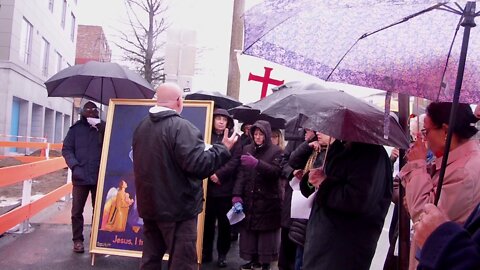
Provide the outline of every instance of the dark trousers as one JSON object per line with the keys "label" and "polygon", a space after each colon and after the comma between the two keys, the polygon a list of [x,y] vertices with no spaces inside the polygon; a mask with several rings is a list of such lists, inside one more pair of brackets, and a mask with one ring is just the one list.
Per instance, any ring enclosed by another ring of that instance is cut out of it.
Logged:
{"label": "dark trousers", "polygon": [[295,266],[295,270],[302,270],[303,268],[303,261],[304,247],[300,245],[297,245],[296,253]]}
{"label": "dark trousers", "polygon": [[73,236],[72,241],[84,241],[83,230],[84,224],[84,220],[83,215],[84,209],[89,193],[91,193],[92,206],[93,210],[95,205],[96,193],[97,185],[73,185],[72,194],[72,207],[71,212],[72,230]]}
{"label": "dark trousers", "polygon": [[230,248],[231,242],[231,226],[226,215],[227,213],[232,207],[231,197],[207,197],[206,204],[206,209],[204,226],[203,253],[206,257],[212,256],[216,221],[218,220],[217,248],[218,256],[226,256]]}
{"label": "dark trousers", "polygon": [[162,260],[165,253],[169,253],[168,269],[178,270],[197,270],[198,266],[196,249],[197,231],[197,217],[185,221],[173,222],[166,222],[144,219],[144,238],[143,253],[140,266],[141,270],[157,270],[162,269]]}
{"label": "dark trousers", "polygon": [[292,270],[294,269],[296,253],[297,246],[294,242],[290,240],[289,236],[289,228],[283,227],[281,229],[281,240],[280,244],[279,257],[278,266],[279,270]]}

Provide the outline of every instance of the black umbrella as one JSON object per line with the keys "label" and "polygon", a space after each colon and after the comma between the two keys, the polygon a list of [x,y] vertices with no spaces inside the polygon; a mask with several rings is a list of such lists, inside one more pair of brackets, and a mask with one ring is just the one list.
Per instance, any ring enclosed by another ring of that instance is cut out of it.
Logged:
{"label": "black umbrella", "polygon": [[385,121],[385,115],[382,111],[364,101],[339,90],[298,90],[291,88],[278,91],[254,103],[249,104],[251,107],[271,116],[290,120],[302,114],[309,118],[301,126],[316,130],[338,139],[382,145],[388,145],[404,149],[409,148],[409,141],[398,123],[392,116],[388,115]]}
{"label": "black umbrella", "polygon": [[99,102],[102,104],[108,105],[110,98],[140,99],[150,99],[155,95],[152,86],[142,77],[138,74],[115,63],[91,61],[84,64],[77,65],[66,68],[58,72],[45,82],[49,97],[82,97]]}
{"label": "black umbrella", "polygon": [[210,100],[214,101],[216,107],[219,107],[227,110],[241,105],[243,104],[239,101],[229,96],[223,94],[217,91],[199,91],[197,92],[191,93],[186,95],[185,98],[187,100]]}
{"label": "black umbrella", "polygon": [[228,110],[231,115],[236,119],[243,123],[253,124],[256,120],[264,120],[269,122],[272,128],[277,129],[285,129],[285,125],[286,123],[285,119],[280,118],[276,118],[269,115],[260,113],[260,110],[252,108],[248,106],[242,105]]}

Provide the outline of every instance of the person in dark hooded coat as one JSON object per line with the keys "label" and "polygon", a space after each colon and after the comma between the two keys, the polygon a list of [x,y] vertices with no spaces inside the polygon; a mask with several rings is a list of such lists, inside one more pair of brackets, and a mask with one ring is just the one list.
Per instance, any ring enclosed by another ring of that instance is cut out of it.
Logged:
{"label": "person in dark hooded coat", "polygon": [[[207,195],[204,227],[203,250],[202,262],[208,262],[212,260],[213,245],[215,232],[215,225],[218,221],[217,247],[218,257],[217,266],[222,268],[227,266],[226,257],[230,248],[231,240],[231,228],[226,214],[231,208],[232,194],[238,167],[240,163],[240,157],[242,148],[240,139],[234,145],[231,150],[231,158],[211,176],[209,178],[207,189]],[[213,126],[211,140],[212,144],[221,143],[224,136],[224,130],[229,129],[229,136],[233,135],[233,131],[234,124],[233,119],[225,109],[218,108],[213,111]]]}
{"label": "person in dark hooded coat", "polygon": [[85,103],[81,111],[81,119],[71,126],[63,142],[62,153],[66,163],[72,172],[72,182],[73,186],[72,193],[72,208],[71,212],[72,228],[73,251],[77,253],[84,253],[84,238],[83,233],[84,223],[83,212],[89,193],[91,194],[92,207],[94,207],[96,196],[97,185],[103,142],[103,137],[106,123],[100,120],[98,108],[92,101]]}
{"label": "person in dark hooded coat", "polygon": [[241,269],[248,269],[257,268],[261,265],[262,269],[270,269],[270,262],[277,260],[280,235],[281,203],[281,195],[279,181],[281,173],[281,167],[280,165],[282,150],[279,146],[272,144],[271,137],[271,128],[268,121],[259,120],[252,125],[250,131],[253,142],[243,148],[241,159],[241,165],[236,183],[235,182],[232,203],[242,202],[245,215],[245,219],[242,222],[240,232],[240,257],[249,261],[247,264],[243,265]]}
{"label": "person in dark hooded coat", "polygon": [[337,140],[331,145],[327,154],[325,167],[323,171],[321,169],[311,170],[308,181],[318,189],[311,211],[307,228],[304,250],[303,265],[303,270],[329,270],[334,269],[351,270],[368,270],[370,266],[391,200],[393,183],[391,165],[389,157],[383,146],[354,142],[346,142]]}

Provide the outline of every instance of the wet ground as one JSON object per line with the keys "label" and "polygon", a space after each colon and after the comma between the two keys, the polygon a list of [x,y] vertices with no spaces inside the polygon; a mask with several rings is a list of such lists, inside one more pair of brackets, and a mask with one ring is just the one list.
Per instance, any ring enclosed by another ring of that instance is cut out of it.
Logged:
{"label": "wet ground", "polygon": [[[94,267],[91,264],[91,257],[89,253],[79,254],[72,252],[71,230],[70,219],[70,208],[71,206],[69,202],[58,202],[38,214],[30,220],[30,232],[22,234],[12,232],[6,233],[0,237],[0,269],[6,269],[25,270],[29,269],[50,270],[62,270],[73,269],[77,270],[106,269],[130,270],[139,268],[139,259],[127,257],[106,255],[96,255]],[[387,231],[384,229],[378,245],[377,252],[372,264],[371,269],[382,269],[384,260],[388,247]],[[221,268],[228,270],[238,270],[241,264],[246,263],[238,255],[238,242],[233,242],[232,248],[227,258],[228,264],[227,268]],[[212,262],[201,266],[201,270],[219,269],[216,265],[216,257]],[[86,209],[85,220],[91,220],[91,209]],[[88,236],[90,231],[90,225],[86,225],[84,235]],[[385,228],[390,224],[390,214],[387,218]],[[84,245],[88,246],[88,239]],[[86,206],[90,205],[89,201]]]}

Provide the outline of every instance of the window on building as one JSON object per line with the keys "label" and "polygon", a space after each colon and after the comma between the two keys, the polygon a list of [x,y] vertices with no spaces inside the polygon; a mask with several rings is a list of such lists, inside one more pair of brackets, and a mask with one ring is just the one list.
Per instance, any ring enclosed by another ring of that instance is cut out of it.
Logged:
{"label": "window on building", "polygon": [[76,18],[74,14],[72,12],[71,14],[71,34],[70,36],[72,41],[74,41],[75,36],[76,22]]}
{"label": "window on building", "polygon": [[52,12],[53,14],[54,8],[54,0],[49,0],[48,3],[48,7],[51,13]]}
{"label": "window on building", "polygon": [[62,68],[62,57],[60,53],[56,51],[56,72],[59,72]]}
{"label": "window on building", "polygon": [[65,29],[66,17],[67,4],[67,0],[64,0],[63,2],[61,18],[61,25],[63,29]]}
{"label": "window on building", "polygon": [[21,28],[20,45],[19,56],[21,60],[22,61],[27,64],[31,63],[30,62],[32,47],[33,27],[31,23],[23,17]]}
{"label": "window on building", "polygon": [[42,44],[41,63],[40,61],[41,65],[42,75],[47,76],[48,76],[49,58],[50,45],[48,41],[44,38],[42,38]]}

